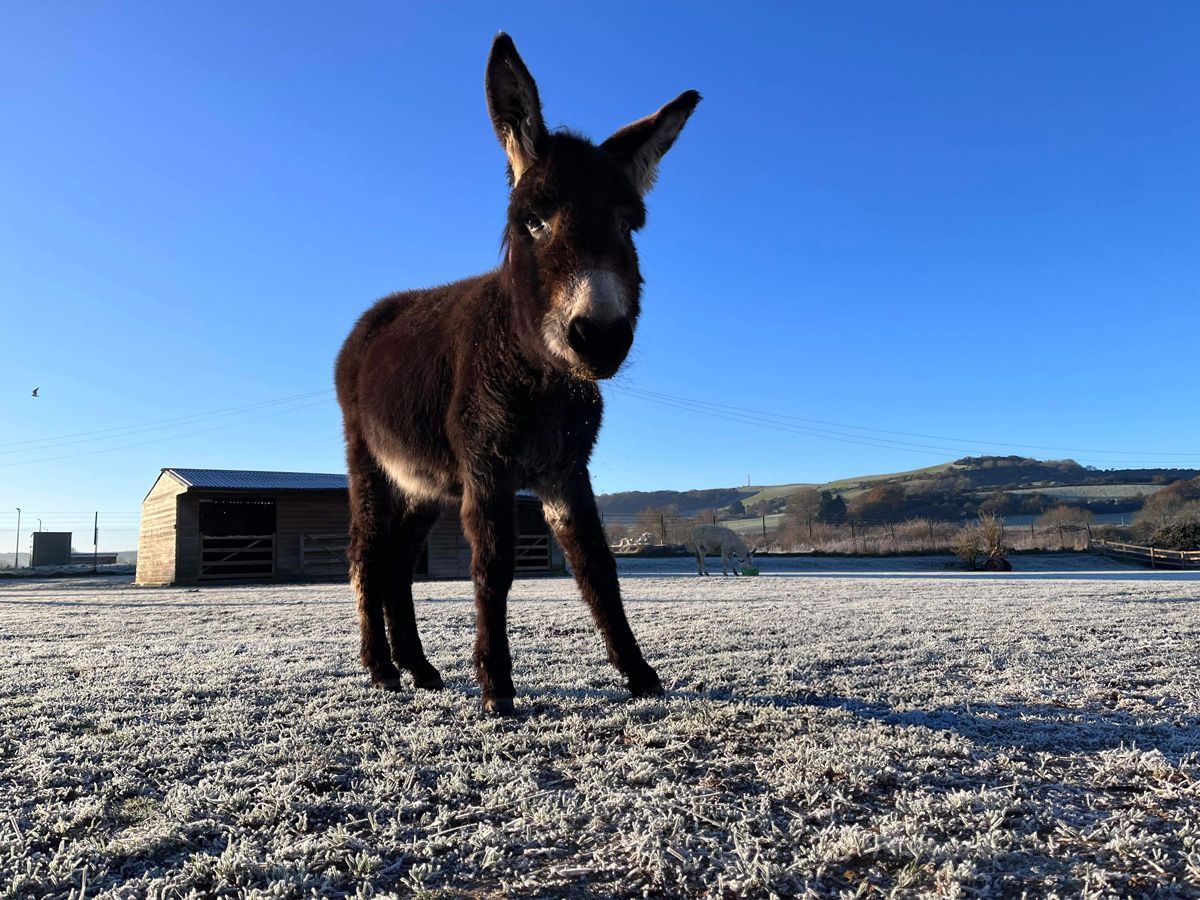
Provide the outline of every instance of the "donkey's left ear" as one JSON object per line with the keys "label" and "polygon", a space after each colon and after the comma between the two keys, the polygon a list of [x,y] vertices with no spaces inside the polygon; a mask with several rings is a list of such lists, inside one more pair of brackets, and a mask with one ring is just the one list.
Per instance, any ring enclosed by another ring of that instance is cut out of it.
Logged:
{"label": "donkey's left ear", "polygon": [[653,114],[624,127],[603,142],[602,148],[614,156],[625,169],[638,192],[643,195],[648,192],[656,180],[659,161],[672,145],[701,98],[698,92],[689,89]]}

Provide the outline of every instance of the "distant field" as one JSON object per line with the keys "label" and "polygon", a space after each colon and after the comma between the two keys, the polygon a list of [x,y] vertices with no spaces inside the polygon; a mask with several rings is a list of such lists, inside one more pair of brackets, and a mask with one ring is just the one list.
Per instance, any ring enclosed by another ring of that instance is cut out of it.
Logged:
{"label": "distant field", "polygon": [[[911,490],[927,480],[919,476],[943,474],[953,468],[952,463],[907,472],[843,479],[821,485],[809,484],[796,484],[762,487],[754,494],[743,499],[744,506],[788,496],[801,488],[816,488],[840,494],[848,500],[864,493],[880,482],[899,481]],[[1061,485],[1012,489],[1005,492],[1016,494],[1042,494],[1066,500],[1128,499],[1141,495],[1150,495],[1162,489],[1164,485],[1146,483],[1134,484]],[[994,489],[980,489],[973,492],[978,496],[985,496]],[[739,531],[738,526],[730,526]]]}
{"label": "distant field", "polygon": [[744,498],[742,502],[747,507],[760,502],[766,502],[787,496],[803,488],[815,488],[841,494],[845,497],[849,498],[868,490],[878,482],[905,481],[923,476],[933,476],[940,475],[956,467],[952,462],[924,468],[900,472],[847,478],[822,484],[812,483],[797,483],[747,488],[756,492]]}
{"label": "distant field", "polygon": [[788,484],[757,487],[752,486],[746,489],[757,491],[741,501],[747,507],[759,503],[787,497],[800,489],[818,487],[819,485],[808,483]]}
{"label": "distant field", "polygon": [[868,489],[878,482],[886,482],[916,480],[920,476],[938,476],[958,467],[953,463],[944,463],[938,465],[900,472],[848,478],[830,482],[821,486],[822,489],[841,493],[846,496],[850,496]]}
{"label": "distant field", "polygon": [[[722,520],[719,524],[729,528],[740,535],[762,535],[763,517],[755,517],[757,518],[730,520]],[[786,518],[785,513],[765,515],[767,531],[771,531],[781,526]]]}
{"label": "distant field", "polygon": [[798,490],[805,488],[815,488],[840,494],[847,498],[851,498],[868,490],[882,482],[903,481],[907,486],[922,480],[921,476],[939,476],[956,467],[953,462],[923,468],[893,473],[851,477],[822,484],[812,483],[799,483],[769,486],[754,488],[757,492],[743,499],[743,503],[747,506],[788,496]]}
{"label": "distant field", "polygon": [[1025,488],[1007,491],[1014,494],[1043,494],[1067,500],[1072,499],[1086,500],[1105,499],[1127,499],[1142,495],[1150,495],[1162,489],[1166,485],[1150,484],[1119,484],[1115,485],[1071,485]]}

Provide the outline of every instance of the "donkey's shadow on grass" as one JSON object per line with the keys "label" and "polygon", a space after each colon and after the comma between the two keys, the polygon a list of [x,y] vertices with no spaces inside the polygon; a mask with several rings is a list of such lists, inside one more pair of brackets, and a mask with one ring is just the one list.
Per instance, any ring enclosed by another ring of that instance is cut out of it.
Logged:
{"label": "donkey's shadow on grass", "polygon": [[1200,739],[1200,720],[1193,716],[1170,717],[1170,710],[1158,710],[1153,718],[1136,716],[1124,710],[1093,707],[1072,707],[1051,703],[993,703],[898,711],[884,704],[841,698],[819,698],[814,705],[841,708],[863,718],[903,727],[913,726],[956,733],[978,745],[994,748],[1012,748],[1045,753],[1092,752],[1135,746],[1142,750],[1156,750],[1168,757],[1178,757],[1194,751]]}
{"label": "donkey's shadow on grass", "polygon": [[[1140,717],[1124,710],[1093,705],[1073,707],[1051,703],[985,703],[899,711],[887,703],[833,695],[805,694],[762,694],[725,689],[700,691],[677,689],[630,706],[636,718],[647,723],[666,719],[678,701],[729,703],[786,710],[819,709],[842,710],[856,717],[898,727],[915,727],[958,734],[980,747],[1050,753],[1095,752],[1132,746],[1144,751],[1158,750],[1168,759],[1178,759],[1200,747],[1200,717],[1172,713],[1178,705],[1155,709]],[[629,704],[628,695],[615,687],[611,689],[588,687],[546,687],[523,698],[525,716],[560,716],[582,699],[601,712],[615,704]]]}

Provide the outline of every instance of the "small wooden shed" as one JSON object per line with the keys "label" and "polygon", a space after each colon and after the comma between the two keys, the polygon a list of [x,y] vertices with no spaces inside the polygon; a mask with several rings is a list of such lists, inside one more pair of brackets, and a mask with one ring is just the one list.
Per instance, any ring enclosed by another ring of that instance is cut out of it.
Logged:
{"label": "small wooden shed", "polygon": [[[164,468],[142,503],[136,582],[143,585],[194,584],[211,581],[256,579],[280,581],[346,577],[349,512],[347,475],[335,474]],[[517,496],[518,540],[517,576],[565,572],[562,552],[546,525],[537,496],[522,493]],[[431,531],[417,569],[419,578],[469,578],[470,552],[456,509],[447,507]]]}

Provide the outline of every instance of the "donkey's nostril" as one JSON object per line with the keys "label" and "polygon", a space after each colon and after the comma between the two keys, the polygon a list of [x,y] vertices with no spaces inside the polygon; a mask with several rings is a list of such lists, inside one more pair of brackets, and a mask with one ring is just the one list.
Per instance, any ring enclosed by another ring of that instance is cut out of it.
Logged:
{"label": "donkey's nostril", "polygon": [[584,317],[576,317],[571,323],[568,334],[568,341],[571,347],[578,353],[585,353],[589,344],[595,343],[596,327],[591,319]]}
{"label": "donkey's nostril", "polygon": [[633,328],[629,318],[623,318],[614,323],[611,334],[613,342],[619,349],[622,355],[628,352],[633,340]]}

